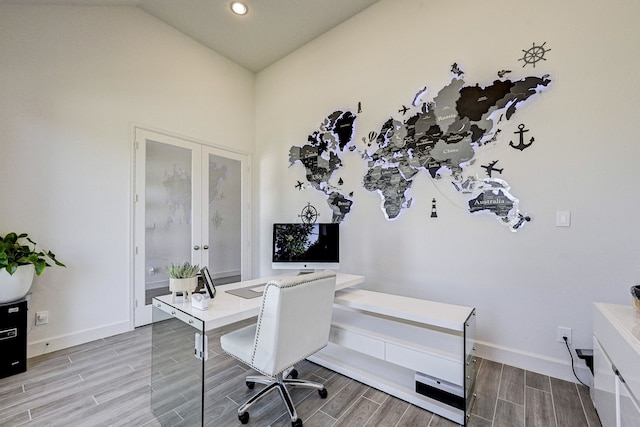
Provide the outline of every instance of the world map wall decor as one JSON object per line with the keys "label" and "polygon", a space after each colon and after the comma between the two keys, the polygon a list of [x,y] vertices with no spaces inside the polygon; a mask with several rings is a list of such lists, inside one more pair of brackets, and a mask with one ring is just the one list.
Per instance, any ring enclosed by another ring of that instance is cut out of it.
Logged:
{"label": "world map wall decor", "polygon": [[[468,166],[475,164],[477,151],[487,144],[496,142],[501,129],[497,126],[504,120],[510,120],[521,104],[548,87],[551,82],[549,75],[531,76],[516,80],[505,78],[509,71],[498,71],[498,79],[483,87],[478,83],[469,86],[464,80],[464,70],[455,62],[451,67],[452,80],[430,100],[426,99],[427,87],[418,90],[409,106],[403,105],[376,130],[368,132],[362,139],[362,148],[358,150],[354,138],[357,115],[350,111],[334,111],[323,120],[318,129],[308,136],[307,143],[301,146],[292,146],[289,151],[290,167],[298,161],[304,166],[309,187],[325,194],[327,203],[332,212],[332,222],[342,222],[352,209],[354,193],[344,190],[345,182],[341,173],[343,155],[357,150],[367,167],[361,183],[365,190],[380,193],[381,209],[387,220],[396,220],[404,210],[410,208],[413,200],[406,195],[418,173],[424,173],[434,180],[440,180],[446,175],[458,194],[465,198],[467,212],[492,214],[512,231],[517,231],[532,218],[519,211],[519,201],[511,192],[510,186],[502,177],[503,167],[497,167],[498,159],[481,166],[487,171],[485,178],[467,172]],[[533,144],[535,138],[523,136],[530,131],[521,123],[508,145],[522,152]],[[547,50],[535,45],[526,53],[525,62],[533,64],[540,60]],[[358,102],[358,115],[367,107]],[[304,186],[299,180],[296,188],[300,189]],[[435,198],[432,209],[435,213]]]}

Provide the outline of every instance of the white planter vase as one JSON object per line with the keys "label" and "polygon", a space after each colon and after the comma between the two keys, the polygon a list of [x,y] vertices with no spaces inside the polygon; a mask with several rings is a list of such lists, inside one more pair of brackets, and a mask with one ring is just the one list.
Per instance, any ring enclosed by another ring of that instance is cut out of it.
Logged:
{"label": "white planter vase", "polygon": [[190,296],[195,290],[197,286],[197,277],[193,277],[191,278],[185,278],[181,279],[169,278],[169,288],[172,293],[171,303],[175,303],[176,292],[181,292],[184,297],[183,302],[189,301]]}
{"label": "white planter vase", "polygon": [[12,302],[21,299],[28,293],[33,281],[35,270],[35,266],[31,264],[19,266],[12,276],[3,267],[0,271],[0,303]]}

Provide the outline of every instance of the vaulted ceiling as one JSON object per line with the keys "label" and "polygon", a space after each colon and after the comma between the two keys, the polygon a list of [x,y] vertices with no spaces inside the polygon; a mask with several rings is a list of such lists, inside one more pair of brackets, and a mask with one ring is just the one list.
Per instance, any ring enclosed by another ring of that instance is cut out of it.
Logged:
{"label": "vaulted ceiling", "polygon": [[137,7],[253,72],[259,71],[362,11],[379,0],[243,0],[250,12],[243,16],[236,16],[230,9],[231,0],[0,0],[0,4],[111,6],[130,6]]}

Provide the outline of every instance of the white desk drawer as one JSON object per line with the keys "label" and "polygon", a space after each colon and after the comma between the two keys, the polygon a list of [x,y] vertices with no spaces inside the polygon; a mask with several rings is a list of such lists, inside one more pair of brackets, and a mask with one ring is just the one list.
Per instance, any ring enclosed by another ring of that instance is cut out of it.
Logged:
{"label": "white desk drawer", "polygon": [[590,390],[591,396],[598,413],[602,427],[616,427],[616,396],[615,389],[616,377],[612,368],[612,363],[600,345],[599,340],[595,337],[593,338],[594,372],[594,376],[593,385]]}
{"label": "white desk drawer", "polygon": [[330,341],[343,347],[363,353],[384,360],[385,354],[385,344],[384,342],[371,337],[349,331],[336,327],[332,327],[331,332]]}
{"label": "white desk drawer", "polygon": [[621,427],[635,427],[640,426],[640,408],[637,401],[632,395],[625,383],[623,383],[617,378],[620,391],[620,413]]}
{"label": "white desk drawer", "polygon": [[412,369],[418,372],[425,373],[429,375],[457,385],[463,385],[463,367],[462,362],[445,358],[429,353],[418,351],[414,349],[387,342],[385,349],[385,360],[392,363]]}

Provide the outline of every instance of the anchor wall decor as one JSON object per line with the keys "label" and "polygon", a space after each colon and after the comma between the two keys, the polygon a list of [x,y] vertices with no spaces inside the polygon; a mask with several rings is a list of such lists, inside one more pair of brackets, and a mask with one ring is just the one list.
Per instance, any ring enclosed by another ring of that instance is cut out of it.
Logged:
{"label": "anchor wall decor", "polygon": [[517,126],[519,130],[513,133],[520,135],[518,136],[520,136],[518,145],[514,145],[513,141],[510,141],[509,145],[515,149],[522,151],[532,145],[535,139],[532,136],[528,143],[524,143],[524,133],[529,131],[528,129],[524,129],[526,125],[522,124],[521,124]]}

